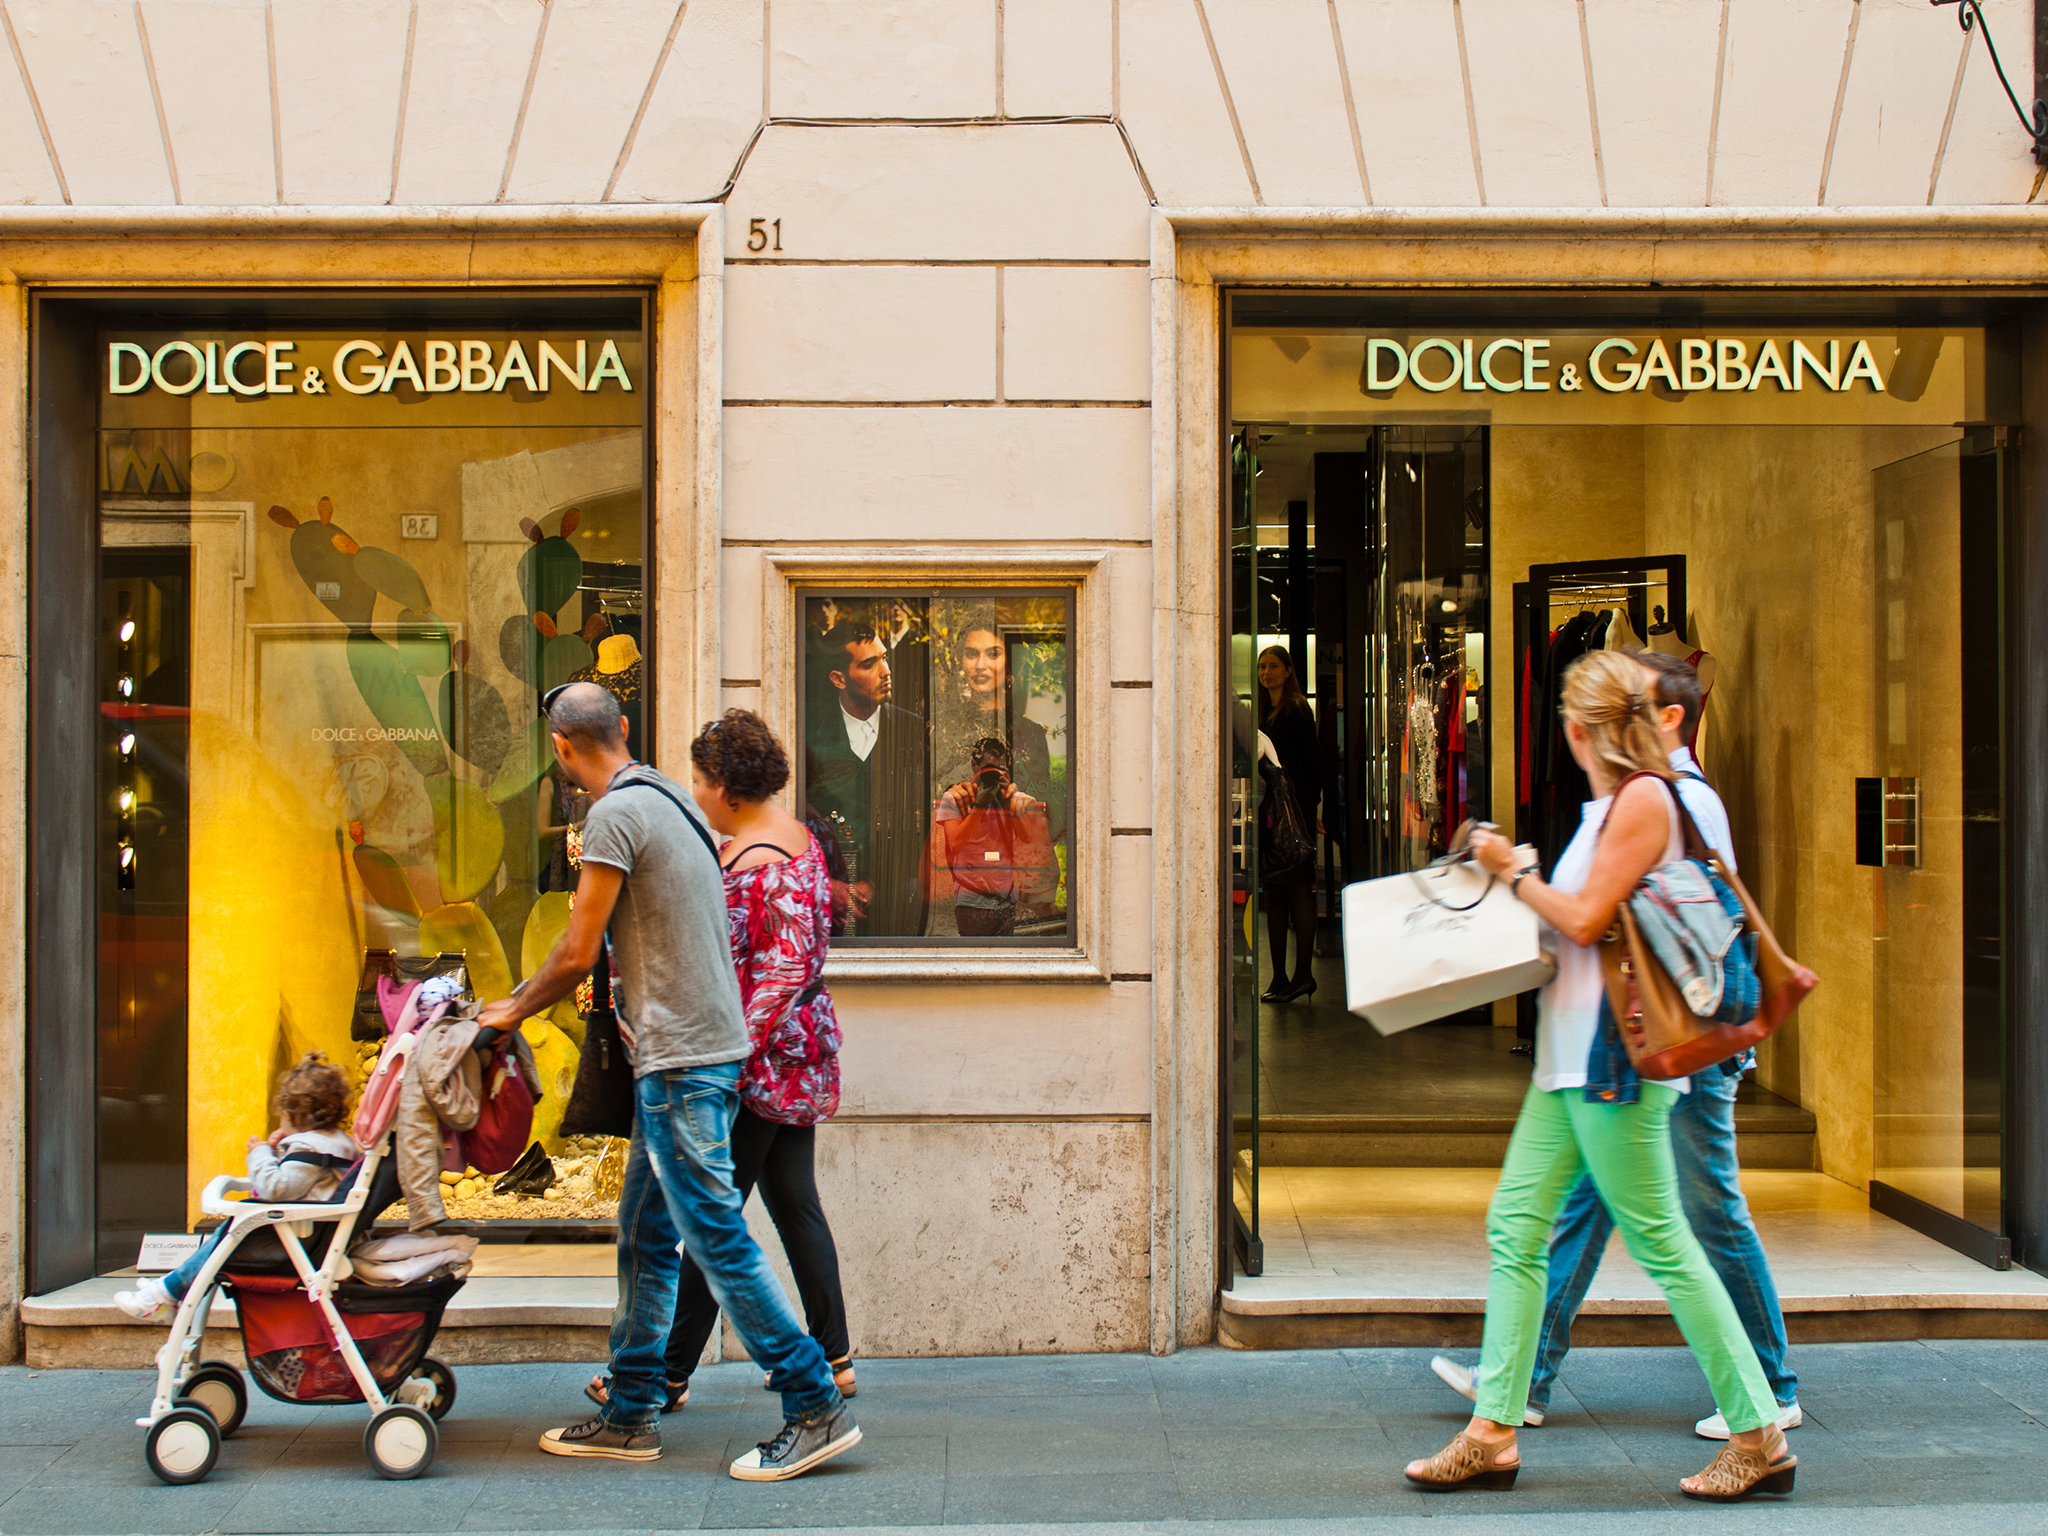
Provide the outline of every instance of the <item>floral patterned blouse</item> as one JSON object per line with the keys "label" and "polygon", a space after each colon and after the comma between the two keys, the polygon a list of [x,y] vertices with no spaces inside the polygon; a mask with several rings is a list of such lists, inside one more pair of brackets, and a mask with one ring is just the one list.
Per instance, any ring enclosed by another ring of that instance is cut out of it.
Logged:
{"label": "floral patterned blouse", "polygon": [[798,857],[724,873],[731,942],[753,1052],[744,1065],[739,1090],[743,1107],[765,1120],[788,1125],[810,1126],[832,1117],[838,1106],[840,1028],[822,978],[830,934],[831,904],[827,867],[822,848],[814,837]]}

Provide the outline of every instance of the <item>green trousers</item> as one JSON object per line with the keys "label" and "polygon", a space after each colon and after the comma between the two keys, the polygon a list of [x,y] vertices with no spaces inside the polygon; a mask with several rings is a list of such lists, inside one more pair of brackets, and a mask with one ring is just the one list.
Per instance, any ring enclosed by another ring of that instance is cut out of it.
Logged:
{"label": "green trousers", "polygon": [[1558,1213],[1582,1172],[1589,1172],[1632,1257],[1657,1283],[1708,1381],[1715,1404],[1735,1433],[1774,1424],[1777,1410],[1768,1383],[1732,1303],[1683,1215],[1676,1187],[1668,1121],[1678,1091],[1660,1083],[1645,1083],[1638,1104],[1587,1103],[1580,1088],[1548,1092],[1529,1086],[1488,1213],[1488,1239],[1492,1258],[1476,1407],[1477,1416],[1514,1427],[1522,1423],[1545,1303],[1549,1242]]}

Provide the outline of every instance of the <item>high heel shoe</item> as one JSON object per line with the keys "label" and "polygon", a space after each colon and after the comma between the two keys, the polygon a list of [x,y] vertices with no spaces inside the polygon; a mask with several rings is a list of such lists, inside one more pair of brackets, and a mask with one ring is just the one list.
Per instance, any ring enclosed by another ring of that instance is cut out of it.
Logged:
{"label": "high heel shoe", "polygon": [[1516,1448],[1515,1438],[1488,1445],[1461,1431],[1444,1450],[1418,1463],[1420,1471],[1404,1469],[1404,1476],[1421,1488],[1432,1491],[1448,1491],[1468,1487],[1479,1490],[1504,1491],[1514,1488],[1520,1462],[1504,1467],[1496,1465],[1499,1456]]}
{"label": "high heel shoe", "polygon": [[1699,1489],[1686,1488],[1681,1482],[1680,1491],[1689,1497],[1714,1502],[1734,1502],[1759,1494],[1786,1495],[1793,1492],[1798,1457],[1788,1454],[1784,1435],[1774,1425],[1761,1448],[1740,1448],[1731,1440],[1698,1477]]}
{"label": "high heel shoe", "polygon": [[1281,997],[1281,1001],[1290,1002],[1297,1001],[1313,995],[1317,984],[1314,975],[1298,979]]}
{"label": "high heel shoe", "polygon": [[1266,1004],[1275,1004],[1286,1001],[1289,989],[1285,983],[1275,980],[1266,991],[1260,994],[1259,1001]]}

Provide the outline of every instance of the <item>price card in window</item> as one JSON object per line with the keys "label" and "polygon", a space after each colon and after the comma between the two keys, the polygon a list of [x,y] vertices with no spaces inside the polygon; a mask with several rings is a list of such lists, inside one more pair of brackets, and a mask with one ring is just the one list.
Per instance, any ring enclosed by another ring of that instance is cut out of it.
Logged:
{"label": "price card in window", "polygon": [[141,1273],[167,1273],[197,1250],[202,1240],[201,1234],[172,1233],[168,1234],[144,1234],[135,1268]]}

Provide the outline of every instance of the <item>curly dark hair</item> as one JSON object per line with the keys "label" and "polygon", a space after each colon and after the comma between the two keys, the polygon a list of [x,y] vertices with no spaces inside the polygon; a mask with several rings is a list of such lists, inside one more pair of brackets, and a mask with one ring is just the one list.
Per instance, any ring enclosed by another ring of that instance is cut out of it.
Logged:
{"label": "curly dark hair", "polygon": [[735,799],[750,802],[766,801],[779,792],[790,780],[790,764],[784,749],[765,721],[749,711],[733,707],[718,720],[708,723],[691,744],[691,760],[702,776]]}
{"label": "curly dark hair", "polygon": [[345,1118],[348,1108],[348,1087],[339,1069],[321,1052],[308,1052],[279,1078],[275,1095],[275,1108],[280,1117],[302,1129],[324,1131],[337,1129]]}

